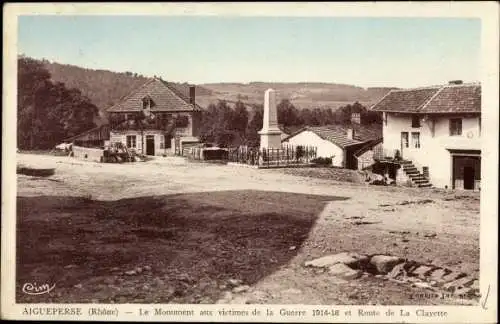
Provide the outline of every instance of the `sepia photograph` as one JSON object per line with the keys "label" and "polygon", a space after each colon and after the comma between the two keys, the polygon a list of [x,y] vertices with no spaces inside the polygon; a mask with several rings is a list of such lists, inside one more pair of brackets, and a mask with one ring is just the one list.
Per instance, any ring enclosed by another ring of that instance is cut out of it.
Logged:
{"label": "sepia photograph", "polygon": [[[132,10],[120,15],[103,12],[18,14],[15,26],[16,44],[10,58],[12,128],[10,164],[17,166],[12,185],[12,270],[13,304],[25,304],[21,315],[79,315],[82,309],[69,307],[73,304],[97,305],[84,311],[84,315],[117,316],[124,313],[106,305],[128,304],[125,314],[192,317],[201,312],[180,306],[211,305],[222,315],[250,315],[250,311],[230,305],[282,305],[266,312],[270,320],[301,321],[301,315],[325,322],[340,314],[331,305],[412,306],[411,315],[419,319],[439,321],[448,315],[433,306],[486,306],[498,282],[481,276],[485,188],[491,191],[499,173],[488,173],[485,160],[497,157],[498,97],[485,100],[485,92],[494,93],[484,75],[484,20],[471,16],[348,16],[189,14],[140,13]],[[357,320],[379,316],[385,308],[351,309]],[[293,305],[325,305],[317,308],[298,308]],[[487,216],[498,219],[495,207]],[[485,114],[494,111],[490,124]],[[405,311],[395,310],[404,319]]]}

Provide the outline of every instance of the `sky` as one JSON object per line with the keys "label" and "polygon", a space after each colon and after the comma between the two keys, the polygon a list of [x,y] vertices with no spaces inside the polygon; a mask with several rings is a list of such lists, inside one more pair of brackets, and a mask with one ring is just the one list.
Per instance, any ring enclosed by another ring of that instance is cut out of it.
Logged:
{"label": "sky", "polygon": [[413,87],[440,84],[457,79],[471,82],[480,80],[481,20],[469,18],[413,18],[309,17],[241,17],[200,16],[60,16],[19,16],[18,53],[37,58],[95,69],[102,69],[120,72],[130,71],[148,76],[160,76],[165,80],[198,84],[225,82],[322,82],[350,84],[365,87],[380,86]]}

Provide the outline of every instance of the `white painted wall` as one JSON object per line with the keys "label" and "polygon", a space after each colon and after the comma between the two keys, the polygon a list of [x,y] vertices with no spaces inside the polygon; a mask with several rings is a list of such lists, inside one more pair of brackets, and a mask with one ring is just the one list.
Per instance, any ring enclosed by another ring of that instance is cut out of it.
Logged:
{"label": "white painted wall", "polygon": [[161,148],[161,139],[163,135],[160,131],[154,130],[145,130],[143,133],[144,137],[142,137],[140,131],[130,130],[125,131],[110,131],[110,143],[121,142],[125,147],[127,143],[126,138],[129,135],[136,135],[136,149],[135,147],[136,152],[141,153],[143,152],[142,149],[144,143],[144,152],[145,154],[146,138],[147,135],[153,135],[154,137],[155,151],[155,155],[158,156],[164,154],[168,154],[172,153],[171,149],[165,149]]}
{"label": "white painted wall", "polygon": [[330,157],[334,156],[332,160],[332,165],[342,167],[343,165],[344,154],[343,149],[331,142],[323,139],[313,132],[308,130],[305,130],[283,142],[284,144],[288,144],[294,146],[302,145],[305,146],[312,146],[317,148],[317,157]]}
{"label": "white painted wall", "polygon": [[[481,150],[480,140],[479,117],[451,116],[432,117],[425,121],[421,120],[421,128],[411,128],[411,115],[397,115],[389,113],[387,116],[387,123],[383,123],[383,141],[384,149],[392,152],[397,149],[401,150],[401,132],[409,132],[409,148],[403,148],[403,158],[413,161],[414,165],[421,171],[423,166],[428,166],[430,179],[431,183],[437,187],[442,187],[447,186],[451,189],[452,181],[452,161],[450,153],[447,149],[468,149]],[[462,117],[462,136],[449,136],[449,120],[456,117]],[[411,132],[420,132],[420,149],[413,147]],[[431,129],[434,121],[434,135]]]}

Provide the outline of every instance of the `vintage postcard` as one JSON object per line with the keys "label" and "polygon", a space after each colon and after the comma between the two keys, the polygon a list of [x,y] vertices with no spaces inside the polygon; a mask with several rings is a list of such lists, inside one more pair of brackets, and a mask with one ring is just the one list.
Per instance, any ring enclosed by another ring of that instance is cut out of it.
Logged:
{"label": "vintage postcard", "polygon": [[3,86],[1,319],[250,322],[339,322],[492,323],[497,321],[499,38],[498,2],[378,3],[180,3],[8,4],[4,7]]}

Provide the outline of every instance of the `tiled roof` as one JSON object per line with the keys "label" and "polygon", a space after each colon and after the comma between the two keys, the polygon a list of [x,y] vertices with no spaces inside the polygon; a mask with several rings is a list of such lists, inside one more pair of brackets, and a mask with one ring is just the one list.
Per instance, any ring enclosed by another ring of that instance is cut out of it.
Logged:
{"label": "tiled roof", "polygon": [[370,109],[374,111],[399,112],[416,112],[423,105],[434,95],[439,91],[439,88],[420,88],[422,89],[400,90],[392,90],[376,104]]}
{"label": "tiled roof", "polygon": [[459,85],[452,85],[402,90],[393,90],[390,92],[377,103],[370,108],[374,111],[396,112],[419,113],[449,113],[472,112],[481,112],[481,86],[478,84],[461,84]]}
{"label": "tiled roof", "polygon": [[189,103],[189,95],[186,95],[169,83],[155,78],[150,80],[140,87],[124,98],[117,104],[111,107],[106,111],[111,112],[117,112],[138,111],[142,110],[143,100],[144,97],[149,96],[152,100],[154,104],[151,108],[151,111],[188,111],[199,110],[202,108],[197,105],[194,106]]}
{"label": "tiled roof", "polygon": [[[359,124],[352,124],[352,126],[354,130],[354,139],[364,142],[366,141],[375,140],[381,139],[383,136],[382,129],[382,125],[380,124],[365,125]],[[344,126],[344,128],[346,132],[349,127],[350,126]]]}
{"label": "tiled roof", "polygon": [[345,131],[341,126],[333,126],[308,127],[308,129],[316,134],[322,138],[331,142],[343,148],[352,145],[359,144],[363,142],[353,139],[348,139]]}
{"label": "tiled roof", "polygon": [[463,86],[453,86],[443,87],[432,100],[422,107],[421,112],[430,113],[441,113],[474,112],[481,112],[481,85],[465,85]]}
{"label": "tiled roof", "polygon": [[[361,144],[366,142],[380,139],[382,136],[381,127],[361,125],[354,125],[354,138],[352,139],[347,138],[347,130],[350,126],[332,125],[327,125],[325,126],[307,126],[284,139],[285,140],[289,139],[304,131],[308,130],[314,133],[323,139],[331,142],[343,148],[353,145]],[[380,131],[377,129],[380,128]]]}

